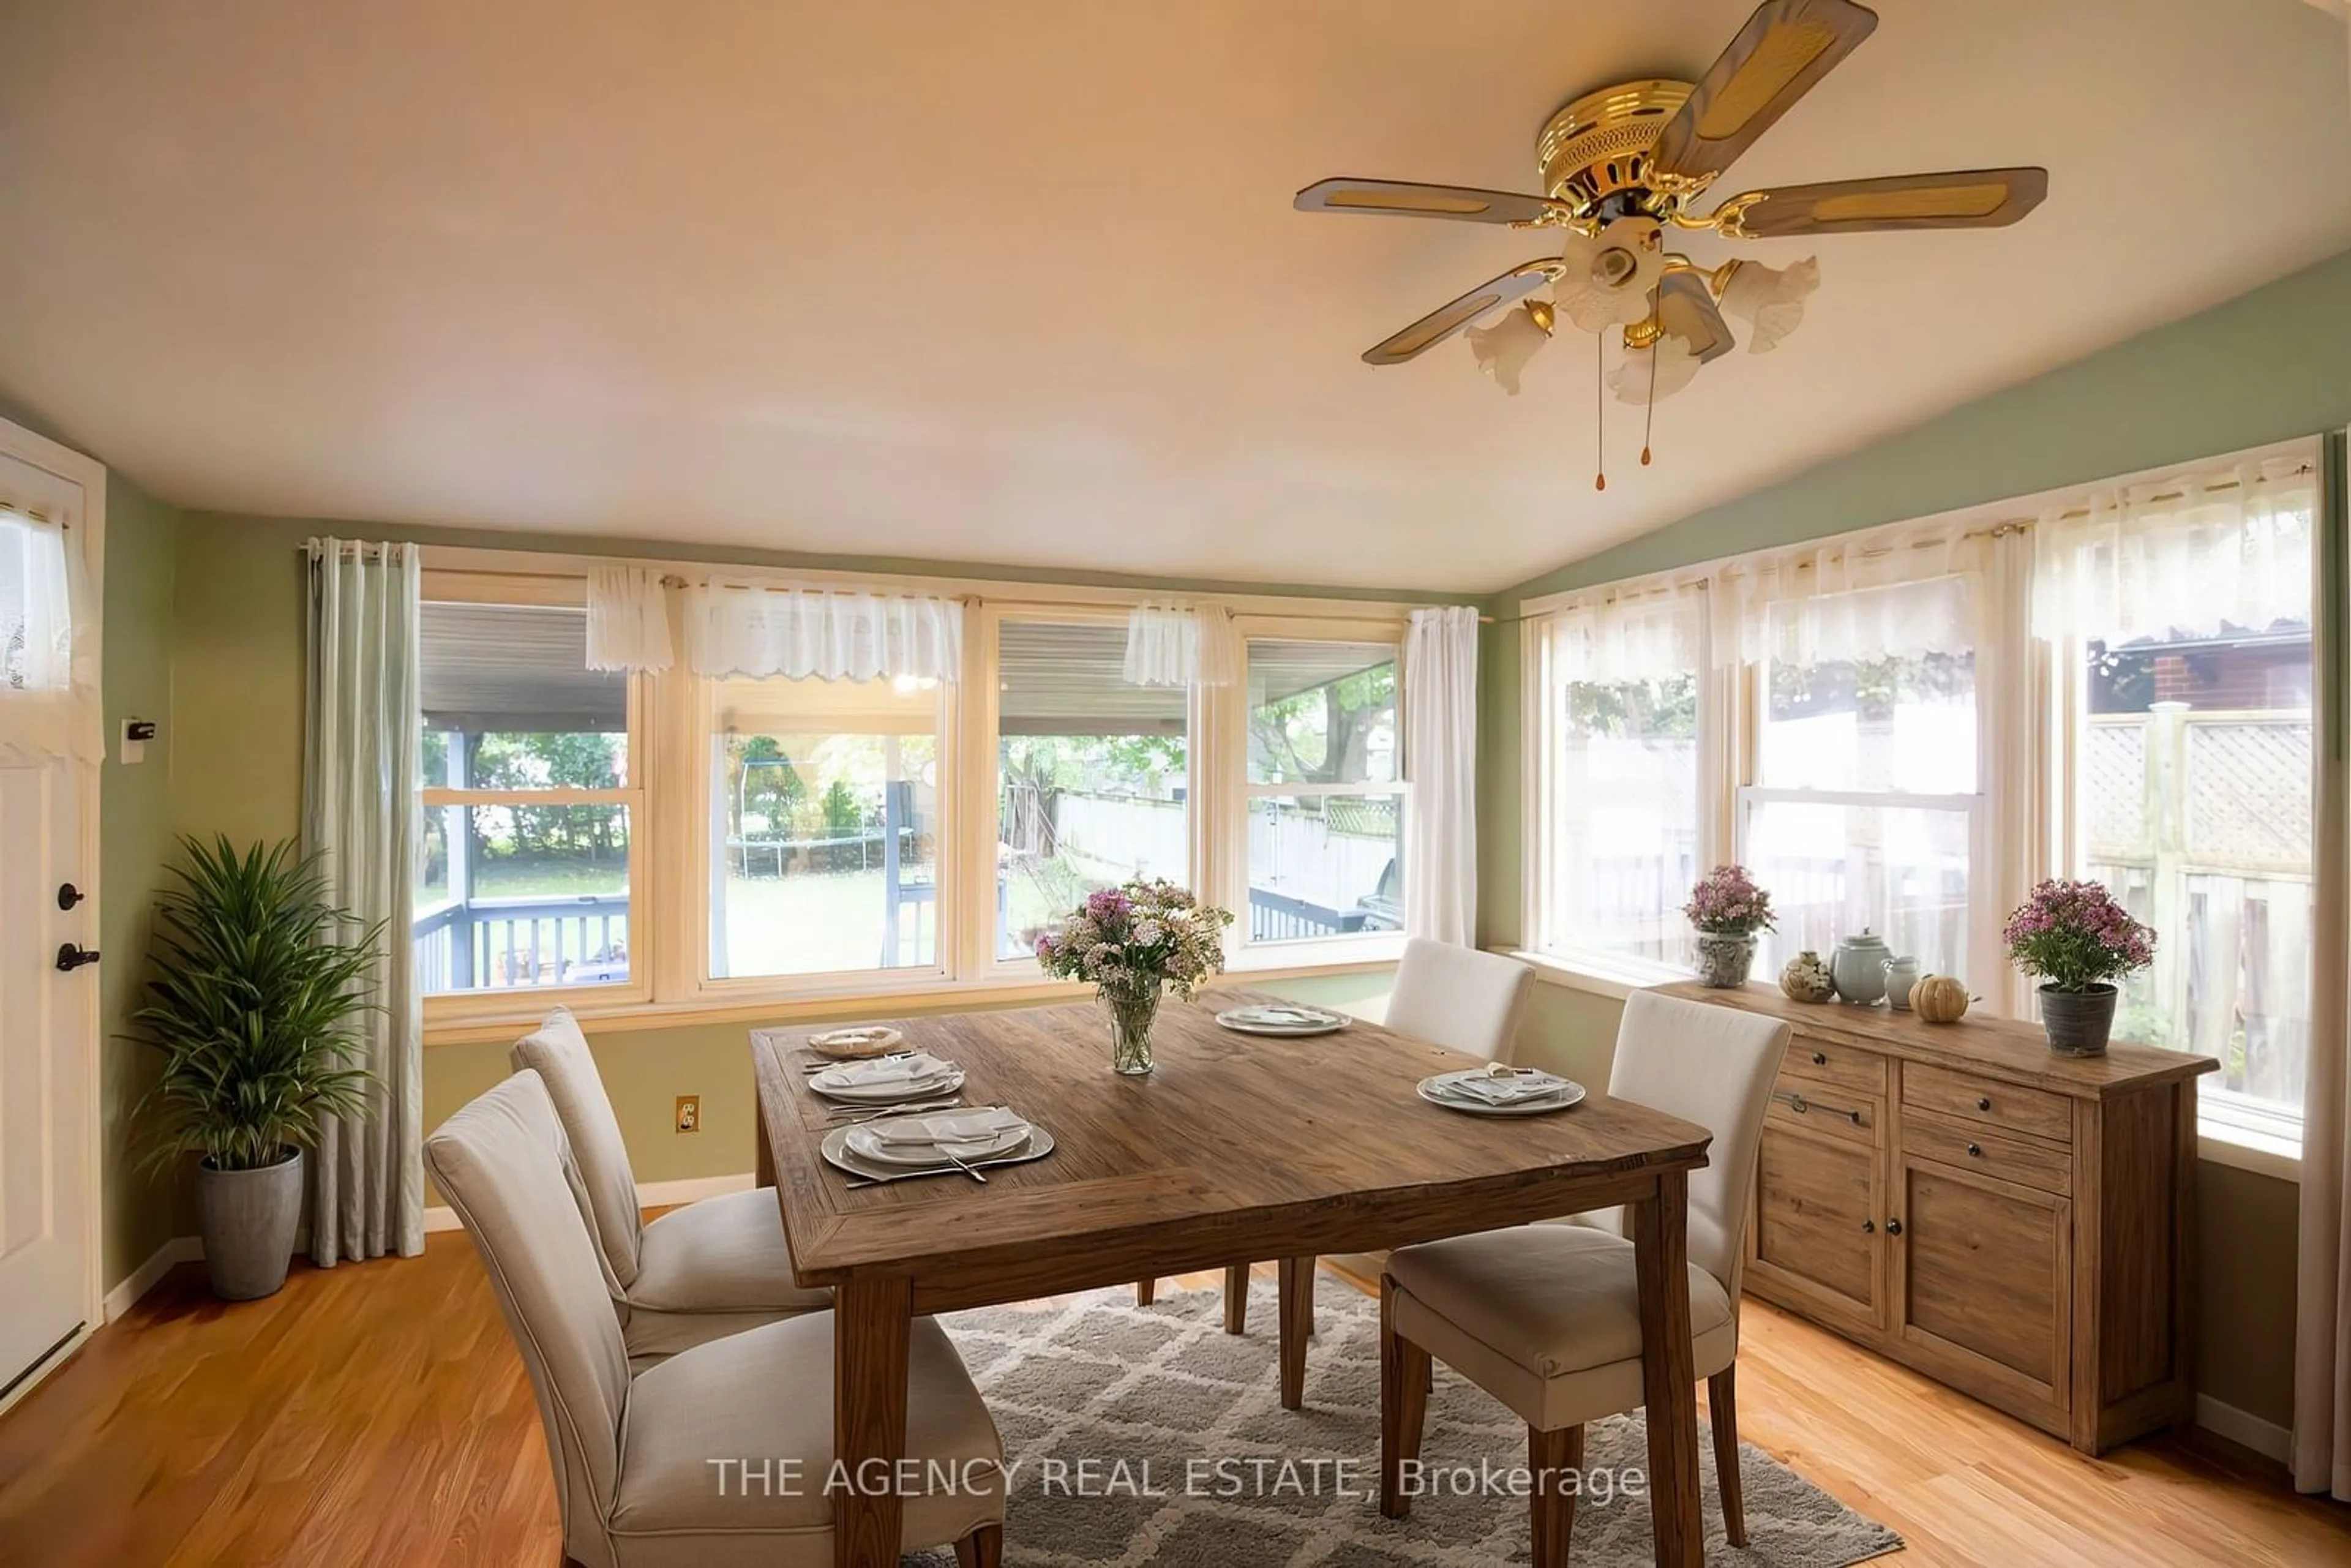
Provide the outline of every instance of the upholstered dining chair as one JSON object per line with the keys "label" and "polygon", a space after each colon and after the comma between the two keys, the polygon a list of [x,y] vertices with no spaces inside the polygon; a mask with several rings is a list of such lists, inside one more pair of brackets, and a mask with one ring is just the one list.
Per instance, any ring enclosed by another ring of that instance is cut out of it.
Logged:
{"label": "upholstered dining chair", "polygon": [[[1444,1361],[1508,1406],[1528,1424],[1530,1468],[1538,1474],[1582,1466],[1583,1424],[1643,1405],[1643,1343],[1633,1244],[1621,1234],[1618,1210],[1571,1222],[1531,1225],[1407,1247],[1391,1253],[1382,1276],[1383,1513],[1402,1520],[1411,1501],[1400,1488],[1401,1464],[1419,1456],[1432,1359]],[[1790,1033],[1786,1023],[1729,1008],[1636,992],[1626,1000],[1608,1092],[1703,1125],[1712,1133],[1708,1165],[1689,1176],[1687,1274],[1695,1376],[1707,1380],[1720,1498],[1729,1543],[1746,1544],[1738,1453],[1734,1382],[1743,1253],[1761,1128]],[[1542,1487],[1531,1500],[1534,1568],[1564,1568],[1573,1524],[1573,1491]]]}
{"label": "upholstered dining chair", "polygon": [[619,1316],[632,1366],[640,1371],[681,1350],[787,1316],[830,1308],[830,1292],[796,1285],[775,1192],[760,1188],[705,1198],[644,1224],[622,1135],[588,1042],[568,1009],[549,1012],[539,1030],[519,1040],[509,1054],[516,1071],[532,1070],[543,1081],[563,1124],[582,1180],[610,1295]]}
{"label": "upholstered dining chair", "polygon": [[[1406,943],[1385,1013],[1386,1029],[1491,1061],[1507,1060],[1522,1017],[1533,978],[1532,969],[1517,959],[1416,937]],[[1294,1365],[1312,1325],[1315,1259],[1309,1257],[1279,1260],[1280,1324],[1286,1365]],[[1224,1289],[1225,1331],[1232,1334],[1245,1333],[1249,1265],[1242,1262],[1227,1268]],[[1351,1260],[1369,1273],[1384,1261],[1377,1255],[1359,1255]],[[1138,1304],[1149,1305],[1154,1281],[1138,1285]]]}
{"label": "upholstered dining chair", "polygon": [[[426,1140],[425,1163],[475,1245],[535,1390],[559,1499],[566,1564],[592,1568],[829,1568],[834,1558],[831,1496],[824,1484],[832,1458],[834,1322],[831,1312],[800,1314],[687,1349],[632,1377],[620,1326],[610,1306],[580,1175],[544,1080],[519,1071],[455,1113]],[[964,1568],[996,1568],[1004,1512],[1000,1437],[955,1347],[932,1319],[913,1323],[907,1422],[908,1476],[923,1483],[904,1500],[904,1548],[954,1542]],[[727,1474],[729,1458],[751,1467]]]}

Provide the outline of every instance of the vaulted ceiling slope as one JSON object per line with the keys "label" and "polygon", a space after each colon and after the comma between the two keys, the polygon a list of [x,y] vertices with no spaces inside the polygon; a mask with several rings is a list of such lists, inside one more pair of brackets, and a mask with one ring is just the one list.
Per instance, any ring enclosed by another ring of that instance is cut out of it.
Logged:
{"label": "vaulted ceiling slope", "polygon": [[[2351,246],[2351,77],[2340,7],[2298,0],[1881,0],[1877,33],[1740,161],[1734,188],[1958,166],[2047,164],[2049,201],[2016,228],[1757,242],[1744,252],[1780,264],[1816,250],[1823,276],[1802,332],[1770,355],[1727,358],[1658,413],[1656,466],[1639,468],[1636,417],[1611,408],[1608,490],[1595,495],[1589,338],[1554,344],[1508,399],[1453,344],[1395,369],[1359,363],[1364,345],[1551,242],[1502,228],[1298,214],[1291,193],[1333,172],[1529,188],[1535,131],[1568,97],[1629,76],[1699,74],[1750,9],[1750,0],[1191,1],[1153,5],[1062,0],[647,6],[630,0],[217,0],[202,7],[112,0],[19,0],[0,9],[0,392],[173,501],[216,509],[1291,582],[1489,591],[1637,534]],[[1735,254],[1729,241],[1693,236],[1701,263]]]}

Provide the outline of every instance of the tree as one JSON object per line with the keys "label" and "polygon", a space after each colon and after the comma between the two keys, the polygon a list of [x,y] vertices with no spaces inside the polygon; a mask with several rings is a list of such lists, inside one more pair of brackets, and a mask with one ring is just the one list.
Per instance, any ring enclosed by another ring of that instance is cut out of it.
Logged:
{"label": "tree", "polygon": [[1396,668],[1391,661],[1344,675],[1314,687],[1253,706],[1249,719],[1252,752],[1267,760],[1284,780],[1302,782],[1337,782],[1366,779],[1370,742],[1382,728],[1394,730]]}

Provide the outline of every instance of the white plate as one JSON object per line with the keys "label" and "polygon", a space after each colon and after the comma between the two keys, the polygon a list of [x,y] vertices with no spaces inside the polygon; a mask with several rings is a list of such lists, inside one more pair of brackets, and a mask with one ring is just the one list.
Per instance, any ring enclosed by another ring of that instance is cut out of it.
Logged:
{"label": "white plate", "polygon": [[1344,1030],[1352,1020],[1344,1015],[1315,1008],[1251,1006],[1217,1014],[1216,1020],[1220,1026],[1237,1032],[1274,1037],[1308,1037]]}
{"label": "white plate", "polygon": [[[925,1122],[926,1117],[912,1116],[901,1119],[888,1118],[852,1128],[843,1145],[858,1157],[894,1166],[935,1166],[947,1162],[938,1144],[884,1144],[876,1130],[888,1122]],[[1015,1151],[1030,1138],[1031,1127],[1026,1122],[987,1138],[954,1142],[954,1155],[967,1164],[994,1159]]]}
{"label": "white plate", "polygon": [[1588,1094],[1583,1086],[1570,1080],[1557,1094],[1506,1105],[1490,1104],[1447,1092],[1448,1081],[1456,1077],[1483,1075],[1473,1069],[1469,1073],[1441,1074],[1421,1081],[1416,1088],[1422,1098],[1443,1108],[1476,1115],[1515,1116],[1541,1114],[1565,1109],[1582,1102]]}
{"label": "white plate", "polygon": [[809,1082],[811,1091],[824,1097],[847,1103],[884,1104],[933,1097],[959,1089],[966,1080],[960,1068],[954,1068],[923,1080],[901,1080],[866,1084],[826,1084],[823,1081],[832,1070],[813,1075]]}
{"label": "white plate", "polygon": [[[882,1183],[953,1174],[956,1167],[942,1163],[925,1167],[897,1167],[860,1157],[845,1146],[852,1128],[838,1128],[826,1134],[820,1146],[821,1156],[830,1164],[852,1176],[869,1182]],[[989,1168],[1016,1165],[1041,1159],[1053,1152],[1056,1144],[1049,1130],[1032,1124],[1029,1131],[1029,1142],[1010,1152],[984,1161],[966,1161],[968,1166]]]}

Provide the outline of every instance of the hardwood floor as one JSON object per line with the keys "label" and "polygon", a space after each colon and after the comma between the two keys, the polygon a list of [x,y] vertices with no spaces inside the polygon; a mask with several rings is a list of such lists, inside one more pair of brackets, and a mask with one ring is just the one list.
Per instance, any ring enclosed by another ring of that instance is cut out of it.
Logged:
{"label": "hardwood floor", "polygon": [[[555,1500],[532,1396],[481,1270],[462,1235],[434,1235],[422,1260],[297,1270],[278,1297],[231,1307],[210,1299],[198,1266],[179,1268],[129,1316],[98,1334],[75,1360],[0,1419],[0,1563],[14,1565],[316,1565],[437,1563],[556,1567],[559,1557]],[[1748,1302],[1739,1382],[1741,1435],[1908,1539],[1907,1564],[2304,1564],[2351,1561],[2351,1508],[2294,1497],[2268,1461],[2203,1433],[2157,1438],[2090,1461],[2054,1440],[1758,1302]],[[1019,1560],[1017,1521],[1007,1556]]]}

